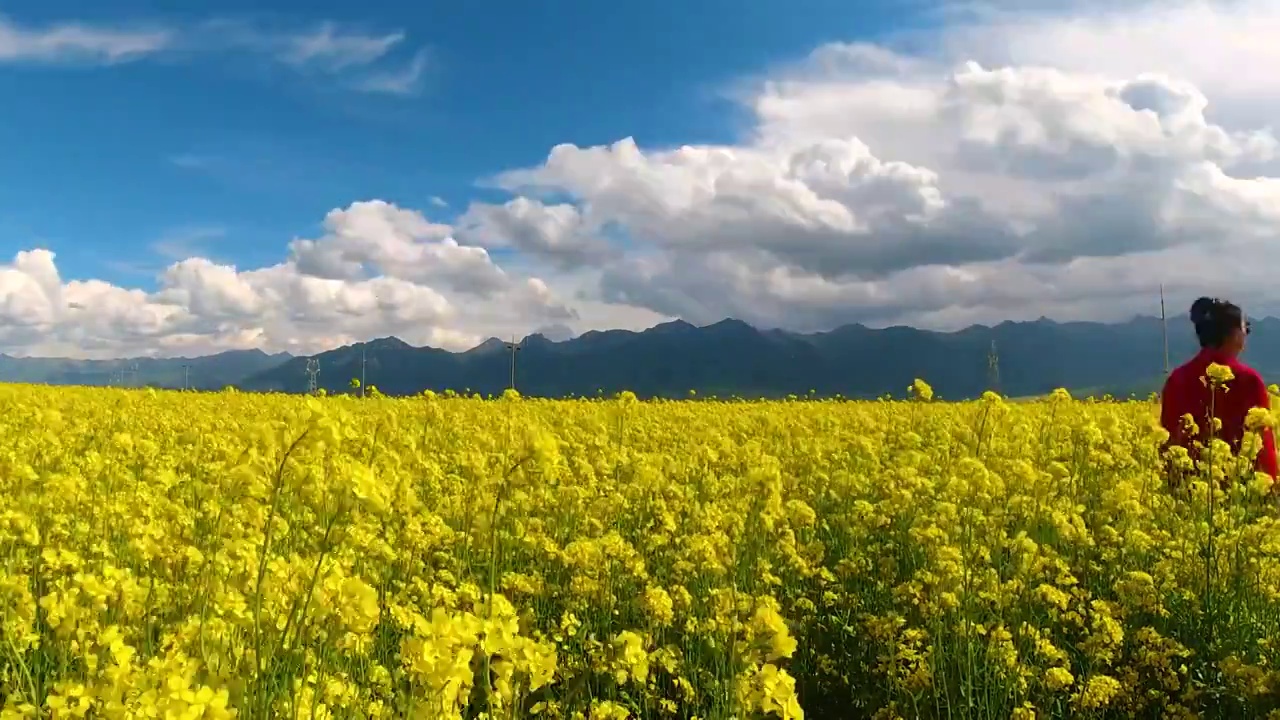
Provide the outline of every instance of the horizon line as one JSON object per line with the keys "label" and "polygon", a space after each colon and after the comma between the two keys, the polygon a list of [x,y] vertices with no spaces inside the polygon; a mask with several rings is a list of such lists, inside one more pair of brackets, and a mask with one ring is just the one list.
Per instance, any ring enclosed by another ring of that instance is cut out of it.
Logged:
{"label": "horizon line", "polygon": [[[953,330],[936,330],[901,324],[873,327],[860,322],[845,323],[825,330],[791,330],[783,328],[758,326],[733,317],[726,317],[714,322],[700,325],[678,318],[664,321],[643,329],[635,330],[623,328],[591,329],[560,340],[554,340],[539,332],[532,332],[519,339],[518,346],[537,336],[549,344],[561,344],[575,341],[589,335],[616,332],[638,335],[671,325],[684,325],[700,330],[727,323],[737,323],[763,333],[783,333],[795,336],[814,336],[828,334],[847,328],[858,328],[875,332],[904,329],[934,335],[956,335],[977,330],[992,330],[1003,327],[1035,324],[1120,326],[1141,321],[1161,322],[1159,316],[1136,313],[1127,319],[1115,321],[1085,320],[1057,320],[1044,316],[1031,320],[1003,320],[994,324],[975,323]],[[481,348],[496,341],[505,344],[509,343],[493,335],[468,348],[453,350],[427,345],[414,345],[394,335],[386,335],[346,344],[311,353],[297,353],[287,350],[271,351],[259,346],[224,349],[204,354],[186,355],[125,355],[101,358],[79,358],[66,356],[14,354],[0,351],[0,358],[37,361],[67,361],[83,363],[108,363],[134,361],[165,361],[200,360],[235,352],[258,352],[269,356],[288,355],[290,359],[317,357],[322,354],[360,347],[388,340],[395,340],[412,349],[418,350],[427,349],[454,354],[465,354]],[[1269,315],[1255,319],[1259,322],[1277,319]]]}

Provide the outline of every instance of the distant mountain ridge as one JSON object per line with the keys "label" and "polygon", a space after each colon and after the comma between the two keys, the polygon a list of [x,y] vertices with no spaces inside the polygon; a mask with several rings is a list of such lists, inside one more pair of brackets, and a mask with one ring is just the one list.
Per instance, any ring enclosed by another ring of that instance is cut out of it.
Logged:
{"label": "distant mountain ridge", "polygon": [[159,358],[143,357],[107,360],[82,360],[62,358],[18,357],[0,354],[0,382],[14,382],[59,385],[115,385],[214,390],[241,383],[251,377],[289,361],[293,356],[288,353],[268,354],[260,349],[229,351],[207,356],[187,358]]}
{"label": "distant mountain ridge", "polygon": [[[819,334],[759,329],[730,318],[701,328],[677,319],[640,332],[621,330],[592,331],[558,342],[536,332],[518,343],[515,384],[522,394],[548,397],[585,396],[630,390],[642,397],[687,397],[691,390],[702,396],[781,397],[792,394],[868,398],[890,394],[901,397],[916,376],[928,380],[943,399],[975,398],[992,385],[988,358],[994,346],[998,362],[998,390],[1008,396],[1039,395],[1063,386],[1078,394],[1144,395],[1160,389],[1165,359],[1160,320],[1141,317],[1122,323],[1031,321],[972,327],[953,332],[936,332],[900,326],[878,329],[852,324]],[[142,358],[97,361],[0,356],[0,381],[91,385],[124,384],[174,388],[217,389],[230,385],[248,391],[306,392],[308,386],[307,357],[242,350],[195,358]],[[507,342],[494,337],[469,350],[457,352],[412,346],[393,336],[337,348],[311,357],[319,360],[318,386],[330,392],[348,392],[352,377],[363,380],[389,395],[411,395],[427,389],[499,394],[510,384],[511,355]],[[1256,319],[1245,360],[1260,370],[1268,381],[1280,381],[1280,319]],[[1191,324],[1180,318],[1169,323],[1169,364],[1177,365],[1197,350]]]}
{"label": "distant mountain ridge", "polygon": [[[516,363],[516,385],[522,394],[553,397],[610,394],[629,389],[642,397],[687,397],[691,390],[703,396],[778,397],[809,394],[863,398],[902,394],[916,376],[928,380],[942,398],[973,398],[992,386],[988,358],[994,346],[998,360],[999,390],[1009,396],[1039,395],[1063,386],[1078,393],[1145,394],[1159,389],[1163,377],[1164,355],[1161,325],[1157,318],[1141,317],[1122,323],[1032,321],[970,327],[951,333],[900,327],[875,329],[853,324],[820,334],[758,329],[732,318],[702,328],[677,320],[637,332],[622,330],[593,331],[557,343],[537,333],[520,340]],[[462,353],[409,345],[394,337],[321,352],[318,386],[332,392],[348,390],[351,378],[363,378],[386,394],[409,395],[428,389],[500,394],[509,384],[512,358],[505,342],[494,337]],[[1280,319],[1255,320],[1246,359],[1267,376],[1280,379]],[[307,390],[306,358],[294,358],[249,377],[239,385],[246,390],[296,392]],[[1169,322],[1169,361],[1175,366],[1197,350],[1191,326],[1184,320]]]}

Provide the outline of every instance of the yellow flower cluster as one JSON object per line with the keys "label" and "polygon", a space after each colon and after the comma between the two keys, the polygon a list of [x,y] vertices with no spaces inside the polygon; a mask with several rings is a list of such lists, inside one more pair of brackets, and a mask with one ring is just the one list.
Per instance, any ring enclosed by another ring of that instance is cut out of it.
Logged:
{"label": "yellow flower cluster", "polygon": [[[727,718],[1199,717],[1280,717],[1280,527],[1268,477],[1249,474],[1246,461],[1216,463],[1217,480],[1167,488],[1154,403],[1076,401],[1061,390],[1042,400],[1014,403],[990,393],[974,402],[944,403],[919,381],[906,401],[640,402],[634,397],[570,401],[425,395],[410,399],[214,394],[6,386],[0,392],[0,719],[37,718]],[[1259,412],[1250,427],[1274,422]]]}

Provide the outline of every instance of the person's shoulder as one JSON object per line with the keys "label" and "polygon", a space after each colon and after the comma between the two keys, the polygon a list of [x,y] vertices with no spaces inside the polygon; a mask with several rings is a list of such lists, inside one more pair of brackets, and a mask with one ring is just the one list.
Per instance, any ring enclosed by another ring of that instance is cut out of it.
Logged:
{"label": "person's shoulder", "polygon": [[1188,379],[1194,372],[1189,363],[1185,363],[1170,370],[1165,379],[1161,393],[1162,396],[1167,396],[1171,394],[1182,394],[1187,392],[1188,384]]}
{"label": "person's shoulder", "polygon": [[1236,376],[1261,376],[1254,368],[1238,358],[1236,358],[1231,361],[1231,368]]}
{"label": "person's shoulder", "polygon": [[1238,379],[1242,380],[1249,384],[1264,384],[1261,374],[1254,368],[1238,360],[1233,364],[1232,371],[1233,375]]}
{"label": "person's shoulder", "polygon": [[1188,376],[1193,374],[1197,375],[1202,374],[1195,366],[1194,361],[1187,361],[1175,367],[1169,371],[1167,379],[1170,381],[1180,381]]}

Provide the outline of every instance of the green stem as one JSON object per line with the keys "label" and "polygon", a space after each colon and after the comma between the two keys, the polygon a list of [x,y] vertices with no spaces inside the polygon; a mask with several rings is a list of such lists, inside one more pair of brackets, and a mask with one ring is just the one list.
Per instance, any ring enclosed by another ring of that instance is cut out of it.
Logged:
{"label": "green stem", "polygon": [[6,637],[5,642],[25,680],[27,684],[32,704],[36,708],[37,718],[39,715],[39,709],[42,703],[37,693],[35,681],[21,655],[10,639]]}
{"label": "green stem", "polygon": [[284,470],[291,455],[311,431],[307,430],[294,440],[286,450],[278,466],[273,482],[270,507],[264,528],[264,539],[255,582],[254,630],[255,690],[253,695],[256,705],[261,687],[260,676],[263,671],[261,648],[261,623],[262,585],[265,577],[270,545],[273,536],[274,522],[277,513],[283,485]]}

